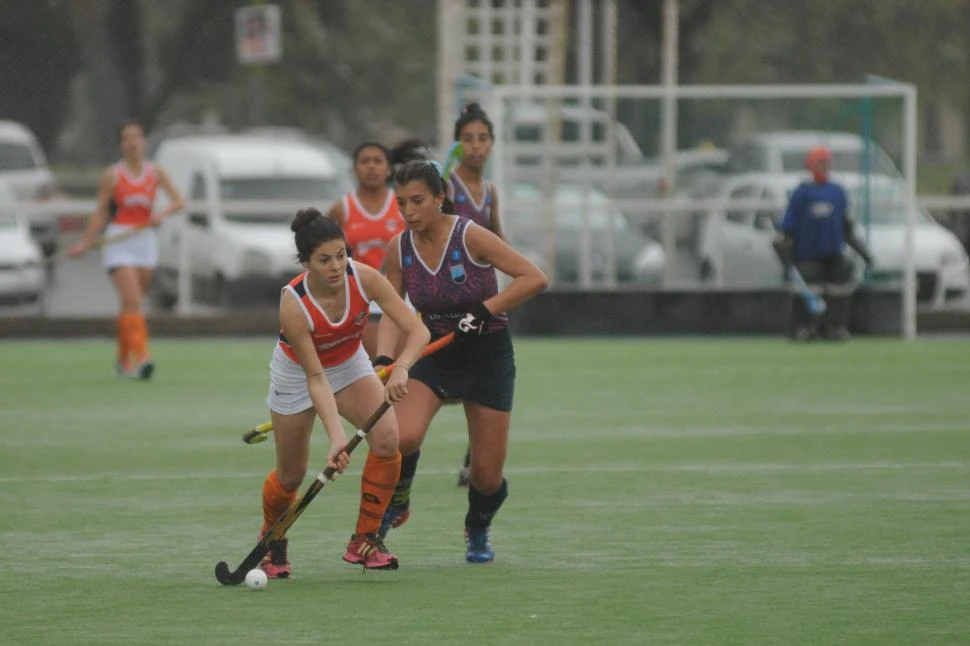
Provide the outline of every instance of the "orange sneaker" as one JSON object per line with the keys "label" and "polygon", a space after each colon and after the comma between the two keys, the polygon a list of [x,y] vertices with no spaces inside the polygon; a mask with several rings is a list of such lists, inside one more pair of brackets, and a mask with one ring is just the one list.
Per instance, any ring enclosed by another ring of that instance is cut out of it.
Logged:
{"label": "orange sneaker", "polygon": [[[264,557],[259,566],[267,575],[268,578],[275,579],[288,578],[291,574],[291,567],[288,561],[287,556],[288,539],[284,538],[279,540],[270,542],[270,549]],[[261,531],[259,535],[259,540],[262,540],[263,534]]]}
{"label": "orange sneaker", "polygon": [[388,551],[381,538],[375,534],[367,534],[361,535],[353,534],[342,559],[346,562],[356,565],[363,565],[365,569],[390,570],[398,569],[398,559]]}

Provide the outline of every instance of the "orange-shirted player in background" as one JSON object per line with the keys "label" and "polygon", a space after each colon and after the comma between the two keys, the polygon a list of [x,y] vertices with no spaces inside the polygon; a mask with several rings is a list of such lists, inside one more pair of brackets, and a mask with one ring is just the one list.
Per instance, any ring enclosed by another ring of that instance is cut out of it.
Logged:
{"label": "orange-shirted player in background", "polygon": [[[155,228],[165,217],[183,208],[183,199],[164,170],[148,161],[145,156],[146,142],[143,127],[137,121],[126,121],[118,128],[122,159],[103,171],[98,191],[96,212],[88,223],[81,241],[69,248],[70,257],[79,257],[91,248],[103,231],[104,238],[132,233],[119,240],[105,244],[102,250],[103,263],[121,300],[116,330],[118,346],[116,369],[118,377],[148,379],[153,375],[154,365],[148,350],[148,329],[142,310],[142,301],[152,280],[158,257]],[[158,186],[166,191],[171,204],[164,211],[152,213]]]}
{"label": "orange-shirted player in background", "polygon": [[[357,146],[353,153],[354,169],[357,181],[357,189],[347,194],[330,208],[327,215],[342,227],[351,255],[354,259],[380,271],[384,269],[387,243],[405,228],[405,224],[390,186],[391,169],[389,151],[380,143],[368,141]],[[376,331],[381,312],[379,306],[372,302],[370,320],[365,331],[364,346],[369,356],[374,357],[376,346]]]}
{"label": "orange-shirted player in background", "polygon": [[[299,211],[292,224],[299,260],[307,269],[283,288],[280,304],[281,333],[270,362],[270,383],[267,403],[271,411],[276,447],[276,466],[263,483],[263,535],[293,503],[308,468],[311,430],[318,415],[329,437],[328,466],[341,469],[347,467],[346,440],[340,415],[359,429],[385,400],[395,405],[407,395],[408,371],[428,342],[430,333],[380,272],[348,257],[343,231],[334,220],[311,208]],[[397,559],[386,550],[378,531],[400,473],[397,420],[391,409],[378,422],[367,436],[369,451],[362,473],[359,518],[343,559],[370,569],[397,569]],[[385,387],[378,378],[361,343],[370,303],[375,301],[407,337]],[[270,543],[270,550],[260,567],[272,578],[286,578],[292,573],[287,555],[288,538]]]}

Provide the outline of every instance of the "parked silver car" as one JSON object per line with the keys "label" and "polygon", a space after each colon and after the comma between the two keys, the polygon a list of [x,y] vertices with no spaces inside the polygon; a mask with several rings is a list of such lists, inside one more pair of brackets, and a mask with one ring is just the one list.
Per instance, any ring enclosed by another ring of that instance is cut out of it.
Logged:
{"label": "parked silver car", "polygon": [[[580,186],[557,184],[552,201],[536,184],[516,183],[503,195],[502,218],[511,244],[549,273],[554,282],[560,285],[581,282],[581,252],[585,227],[589,243],[590,279],[595,283],[605,283],[612,273],[619,283],[654,285],[662,280],[666,258],[662,246],[633,225],[624,213],[611,208],[609,199],[600,191],[591,189],[585,199]],[[611,254],[615,262],[610,263]]]}

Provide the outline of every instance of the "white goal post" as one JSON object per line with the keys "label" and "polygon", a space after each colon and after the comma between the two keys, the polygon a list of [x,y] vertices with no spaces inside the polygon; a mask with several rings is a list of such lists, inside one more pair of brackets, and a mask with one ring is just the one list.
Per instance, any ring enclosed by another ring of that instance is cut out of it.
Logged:
{"label": "white goal post", "polygon": [[[893,98],[901,100],[901,155],[907,223],[903,254],[902,331],[905,339],[915,339],[917,306],[914,237],[918,206],[916,192],[917,168],[917,90],[913,84],[891,82],[876,84],[822,84],[633,86],[623,85],[549,85],[542,86],[499,85],[483,88],[483,101],[494,122],[497,133],[492,160],[492,172],[499,191],[514,177],[515,168],[512,162],[518,144],[507,135],[509,107],[524,103],[544,103],[551,106],[578,105],[588,109],[594,101],[610,106],[623,99],[656,100],[733,100],[840,99]],[[673,199],[641,200],[639,206],[646,204],[664,213],[674,213],[685,210],[684,204]],[[579,145],[595,148],[588,126],[581,128]],[[618,162],[611,154],[605,161],[611,167]],[[581,167],[589,165],[588,157],[579,157]]]}

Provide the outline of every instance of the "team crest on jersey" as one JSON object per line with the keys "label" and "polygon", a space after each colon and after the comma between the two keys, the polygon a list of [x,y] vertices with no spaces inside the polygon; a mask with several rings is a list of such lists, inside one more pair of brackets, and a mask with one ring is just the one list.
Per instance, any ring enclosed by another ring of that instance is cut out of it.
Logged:
{"label": "team crest on jersey", "polygon": [[451,265],[449,268],[451,277],[454,283],[459,284],[464,283],[467,277],[464,266],[463,264],[459,264],[455,265]]}
{"label": "team crest on jersey", "polygon": [[363,326],[365,320],[367,316],[367,312],[361,312],[355,317],[354,321],[354,325],[359,327]]}
{"label": "team crest on jersey", "polygon": [[391,232],[397,231],[399,222],[393,219],[389,219],[385,221],[387,229]]}
{"label": "team crest on jersey", "polygon": [[455,201],[458,203],[462,203],[466,202],[466,196],[462,193],[458,193],[455,197]]}
{"label": "team crest on jersey", "polygon": [[403,261],[403,266],[405,267],[409,267],[413,265],[413,256],[410,254],[408,254],[404,256]]}

